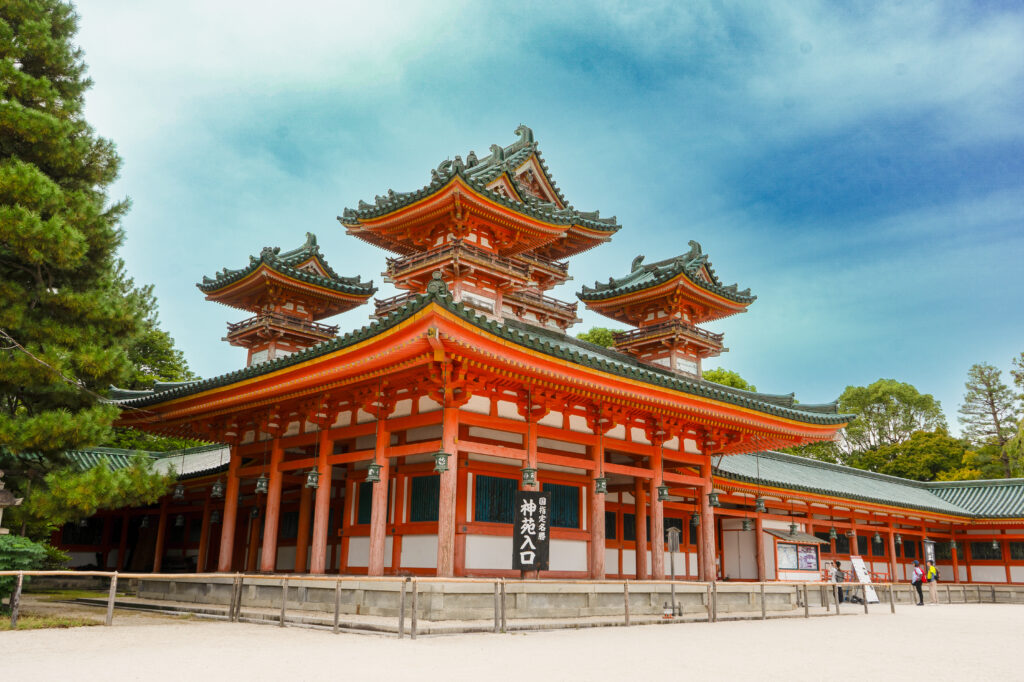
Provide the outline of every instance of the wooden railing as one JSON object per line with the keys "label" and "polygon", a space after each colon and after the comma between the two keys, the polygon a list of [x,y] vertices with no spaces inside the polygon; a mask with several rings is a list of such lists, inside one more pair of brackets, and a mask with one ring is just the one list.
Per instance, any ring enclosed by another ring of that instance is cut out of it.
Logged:
{"label": "wooden railing", "polygon": [[542,308],[552,311],[565,316],[576,317],[578,303],[569,303],[547,296],[532,292],[520,291],[505,294],[504,298],[511,304],[517,302]]}
{"label": "wooden railing", "polygon": [[706,342],[711,345],[720,346],[724,338],[724,334],[716,334],[675,319],[657,324],[615,333],[614,338],[616,345],[624,345],[642,338],[670,331],[680,332]]}
{"label": "wooden railing", "polygon": [[423,268],[435,263],[447,262],[465,257],[471,260],[514,275],[524,280],[528,280],[530,276],[530,268],[525,263],[497,255],[461,240],[457,240],[425,252],[402,258],[388,258],[386,276],[392,279],[397,279],[413,270]]}
{"label": "wooden railing", "polygon": [[237,334],[252,328],[260,326],[275,326],[294,330],[318,336],[331,337],[336,335],[338,330],[337,326],[328,325],[281,313],[270,312],[259,314],[245,320],[227,325],[229,335]]}

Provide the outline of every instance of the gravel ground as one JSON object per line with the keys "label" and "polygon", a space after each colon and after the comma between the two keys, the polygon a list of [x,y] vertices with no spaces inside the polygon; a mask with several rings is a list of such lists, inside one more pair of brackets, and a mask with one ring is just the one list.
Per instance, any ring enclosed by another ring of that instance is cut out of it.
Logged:
{"label": "gravel ground", "polygon": [[531,678],[546,680],[637,680],[702,675],[763,680],[820,680],[834,677],[867,680],[1024,680],[1021,649],[1024,608],[1018,605],[945,605],[899,608],[894,616],[885,611],[828,618],[729,622],[505,634],[471,634],[398,640],[393,636],[339,634],[316,630],[142,616],[137,620],[118,614],[114,626],[1,633],[0,638],[0,668],[4,679],[45,680],[247,680],[519,680]]}

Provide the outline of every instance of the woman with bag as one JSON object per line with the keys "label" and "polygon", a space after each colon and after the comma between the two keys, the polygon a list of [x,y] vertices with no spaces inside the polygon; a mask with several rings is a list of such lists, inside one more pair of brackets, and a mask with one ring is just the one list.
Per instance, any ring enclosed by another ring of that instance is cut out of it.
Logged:
{"label": "woman with bag", "polygon": [[931,604],[936,605],[938,604],[938,593],[937,589],[938,575],[938,570],[935,564],[934,560],[928,560],[927,565],[927,569],[925,578],[928,583]]}
{"label": "woman with bag", "polygon": [[922,583],[926,574],[922,569],[918,560],[914,560],[913,563],[914,567],[911,578],[911,583],[916,590],[917,594],[917,601],[916,605],[923,605],[923,600]]}

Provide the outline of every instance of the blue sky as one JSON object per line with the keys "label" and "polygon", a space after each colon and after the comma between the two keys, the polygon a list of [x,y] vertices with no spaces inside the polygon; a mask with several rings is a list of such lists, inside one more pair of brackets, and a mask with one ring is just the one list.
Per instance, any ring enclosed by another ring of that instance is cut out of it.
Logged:
{"label": "blue sky", "polygon": [[[624,227],[611,244],[571,260],[572,281],[554,293],[570,301],[581,284],[624,274],[638,252],[653,260],[683,253],[690,238],[702,243],[721,279],[751,288],[760,297],[747,314],[714,324],[732,350],[719,360],[766,391],[795,393],[804,402],[832,401],[844,388],[884,377],[907,381],[940,399],[954,429],[967,368],[984,360],[1005,369],[1024,344],[1024,10],[1013,3],[909,2],[869,3],[493,3],[436,1],[427,3],[121,2],[80,2],[82,47],[95,85],[87,100],[87,116],[100,133],[116,141],[125,164],[111,197],[133,199],[123,256],[136,280],[155,284],[162,321],[199,375],[214,376],[244,364],[244,352],[219,340],[239,312],[204,301],[193,284],[223,267],[238,267],[265,245],[294,246],[314,231],[334,269],[379,281],[386,254],[345,235],[334,216],[375,194],[420,188],[441,159],[513,141],[517,124],[531,125],[559,185],[576,207],[617,216]],[[367,322],[368,307],[334,319],[345,330]],[[581,332],[603,319],[585,312]]]}

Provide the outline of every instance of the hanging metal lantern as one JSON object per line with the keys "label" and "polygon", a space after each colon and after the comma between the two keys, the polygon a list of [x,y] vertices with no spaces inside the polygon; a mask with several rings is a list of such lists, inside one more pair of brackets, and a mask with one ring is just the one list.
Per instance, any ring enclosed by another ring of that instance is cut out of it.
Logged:
{"label": "hanging metal lantern", "polygon": [[89,524],[88,519],[84,518],[78,522],[78,526],[81,528],[87,528]]}
{"label": "hanging metal lantern", "polygon": [[149,526],[149,517],[147,516],[143,516],[141,521],[140,524],[140,528],[148,528]]}
{"label": "hanging metal lantern", "polygon": [[956,551],[958,548],[958,544],[956,540],[951,540],[949,544],[950,544],[950,547],[951,551]]}
{"label": "hanging metal lantern", "polygon": [[710,492],[712,493],[708,493],[708,502],[709,506],[714,507],[720,507],[721,505],[719,499],[719,494],[715,492]]}
{"label": "hanging metal lantern", "polygon": [[268,493],[269,485],[269,480],[265,474],[261,473],[256,482],[255,489],[255,494],[264,494]]}
{"label": "hanging metal lantern", "polygon": [[760,513],[766,513],[766,508],[763,497],[758,496],[755,501],[755,512]]}
{"label": "hanging metal lantern", "polygon": [[849,529],[845,533],[847,537],[851,538],[851,539],[855,537],[855,533],[853,529]]}
{"label": "hanging metal lantern", "polygon": [[894,538],[894,544],[902,546],[903,542],[901,534],[897,533]]}
{"label": "hanging metal lantern", "polygon": [[595,487],[595,493],[600,494],[606,494],[608,491],[608,479],[602,476],[594,479]]}
{"label": "hanging metal lantern", "polygon": [[184,527],[185,523],[185,517],[180,514],[176,516],[174,525],[179,528]]}
{"label": "hanging metal lantern", "polygon": [[881,544],[882,542],[882,538],[879,532],[877,530],[874,534],[873,538],[873,542],[876,544]]}
{"label": "hanging metal lantern", "polygon": [[742,522],[742,531],[749,531],[753,529],[754,525],[753,521],[749,518],[745,518]]}
{"label": "hanging metal lantern", "polygon": [[174,486],[173,490],[172,499],[176,501],[184,500],[185,496],[185,485],[179,483]]}
{"label": "hanging metal lantern", "polygon": [[368,464],[366,480],[364,481],[373,483],[380,482],[381,478],[380,474],[382,465],[375,463]]}
{"label": "hanging metal lantern", "polygon": [[521,469],[522,480],[523,486],[534,486],[537,482],[536,476],[537,472],[536,468],[525,467]]}
{"label": "hanging metal lantern", "polygon": [[306,475],[305,487],[311,489],[317,489],[318,487],[319,471],[315,468],[311,468]]}
{"label": "hanging metal lantern", "polygon": [[249,516],[253,519],[257,519],[260,515],[260,511],[258,507],[254,507],[251,511]]}
{"label": "hanging metal lantern", "polygon": [[664,502],[668,500],[669,496],[669,489],[667,485],[658,485],[657,488],[657,500],[660,502]]}
{"label": "hanging metal lantern", "polygon": [[834,540],[837,539],[838,535],[836,528],[833,526],[834,527],[830,527],[828,535],[830,540]]}
{"label": "hanging metal lantern", "polygon": [[212,510],[210,518],[210,524],[217,524],[221,522],[221,514],[219,510]]}
{"label": "hanging metal lantern", "polygon": [[220,499],[224,497],[225,487],[223,481],[219,478],[212,484],[211,491],[211,498],[216,499]]}
{"label": "hanging metal lantern", "polygon": [[700,512],[695,512],[691,515],[690,522],[691,527],[695,528],[700,525]]}
{"label": "hanging metal lantern", "polygon": [[450,454],[442,450],[440,450],[434,453],[434,471],[440,473],[446,472],[449,468],[448,461]]}
{"label": "hanging metal lantern", "polygon": [[994,539],[992,541],[992,549],[996,551],[1000,551],[1000,544],[998,540]]}
{"label": "hanging metal lantern", "polygon": [[796,535],[798,529],[798,525],[794,522],[789,525],[789,535],[792,537]]}

